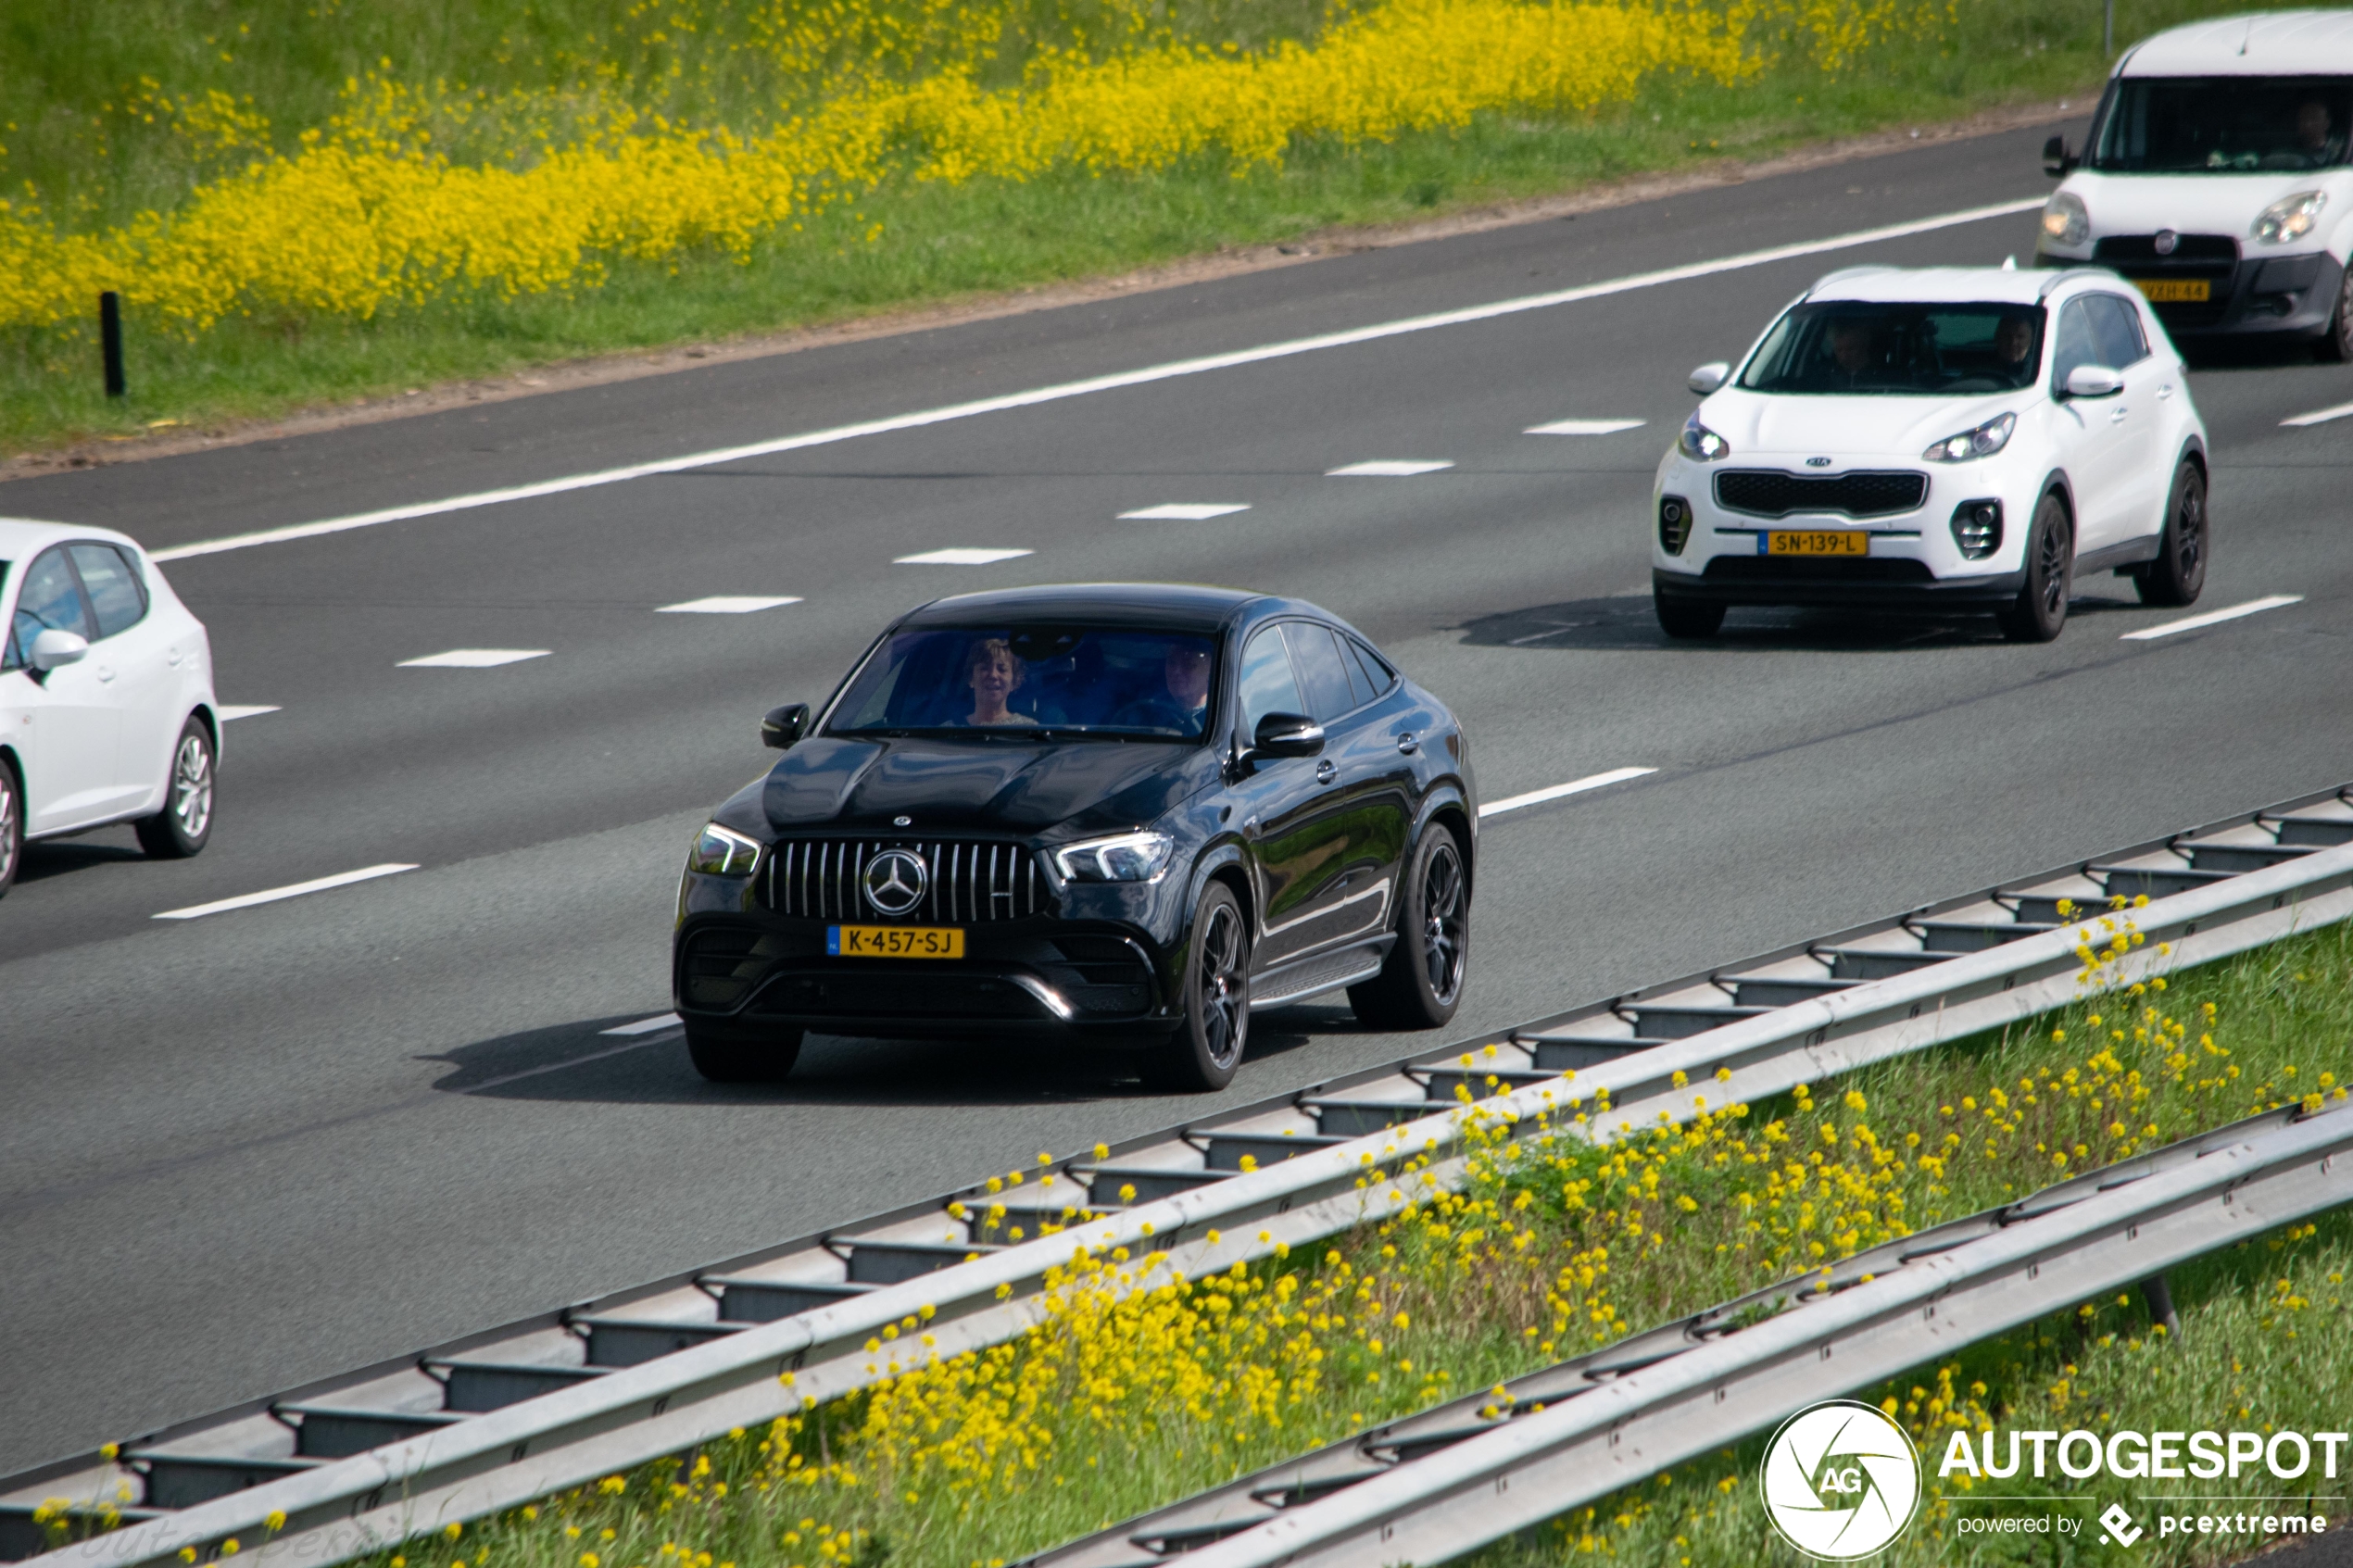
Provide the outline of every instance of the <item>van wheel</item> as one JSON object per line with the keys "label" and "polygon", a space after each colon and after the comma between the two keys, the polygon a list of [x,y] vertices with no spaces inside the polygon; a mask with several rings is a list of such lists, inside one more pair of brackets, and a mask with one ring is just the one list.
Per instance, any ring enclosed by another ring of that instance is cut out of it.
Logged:
{"label": "van wheel", "polygon": [[2315,345],[2316,358],[2325,363],[2343,363],[2353,359],[2353,265],[2348,267],[2341,279],[2335,308],[2329,322]]}
{"label": "van wheel", "polygon": [[2151,606],[2182,607],[2195,603],[2202,589],[2208,552],[2205,482],[2195,464],[2184,460],[2176,475],[2156,559],[2135,569],[2133,575],[2141,602]]}
{"label": "van wheel", "polygon": [[192,715],[184,723],[174,747],[163,810],[133,822],[139,844],[151,859],[189,859],[201,851],[208,841],[214,813],[214,750],[211,735],[201,719]]}
{"label": "van wheel", "polygon": [[2055,640],[2063,629],[2068,612],[2073,558],[2072,528],[2065,507],[2056,494],[2046,495],[2038,507],[2026,546],[2026,574],[2017,600],[1996,613],[2003,635],[2013,643],[2041,643]]}

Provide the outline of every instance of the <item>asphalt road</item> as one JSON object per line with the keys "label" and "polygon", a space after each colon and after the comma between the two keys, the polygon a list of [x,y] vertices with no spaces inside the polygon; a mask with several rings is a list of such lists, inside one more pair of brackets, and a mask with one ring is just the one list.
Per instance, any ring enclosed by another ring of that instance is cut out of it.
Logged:
{"label": "asphalt road", "polygon": [[[817,1041],[790,1085],[749,1093],[702,1085],[673,1035],[634,1045],[598,1032],[666,1010],[667,928],[678,859],[706,808],[766,766],[753,726],[773,703],[822,696],[889,613],[938,594],[1036,581],[1205,580],[1305,596],[1350,618],[1466,717],[1491,799],[1629,765],[1657,773],[1488,823],[1465,1032],[1512,1021],[2353,777],[2344,671],[2353,619],[2353,424],[2283,428],[2284,417],[2353,400],[2353,370],[2274,359],[2201,369],[2191,383],[2214,436],[2216,551],[2202,608],[2296,593],[2303,603],[2153,643],[2119,637],[2165,620],[2108,577],[2088,581],[2060,642],[2013,648],[1989,627],[1738,610],[1716,646],[1667,646],[1649,613],[1644,532],[1649,472],[1689,407],[1687,368],[1736,354],[1811,277],[1859,260],[1990,262],[2032,251],[2032,214],[687,471],[177,561],[168,574],[212,631],[222,701],[280,708],[230,726],[213,845],[191,863],[145,863],[123,829],[35,849],[0,912],[0,1345],[8,1348],[0,1472],[937,1191],[1033,1157],[1153,1129],[1202,1107],[1148,1096],[1102,1062],[1041,1049]],[[12,483],[0,511],[121,526],[156,549],[777,437],[1549,291],[2041,194],[2037,131],[1922,149],[1604,213],[1329,259],[1218,282],[270,444]],[[1231,1098],[1261,1098],[1429,1043],[1356,1031],[1341,1008],[1267,1015]],[[297,899],[172,923],[154,914],[387,861],[421,869]],[[400,669],[399,661],[464,646],[547,651],[493,669]],[[709,594],[796,596],[801,602],[743,616],[655,613]],[[1120,521],[1119,512],[1167,503],[1247,503],[1206,521]],[[1331,478],[1328,469],[1383,458],[1453,464],[1413,478]],[[986,566],[893,564],[943,546],[1032,551]],[[1608,436],[1523,435],[1567,418],[1644,420]]]}

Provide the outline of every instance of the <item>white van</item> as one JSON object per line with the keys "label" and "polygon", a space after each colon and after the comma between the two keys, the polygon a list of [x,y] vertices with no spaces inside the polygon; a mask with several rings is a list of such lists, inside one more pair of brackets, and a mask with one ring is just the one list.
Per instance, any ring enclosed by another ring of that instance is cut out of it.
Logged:
{"label": "white van", "polygon": [[2057,137],[2045,147],[2045,170],[2064,182],[2045,208],[2036,257],[2046,266],[2101,264],[2133,281],[2145,295],[2171,336],[2186,345],[2224,335],[2310,339],[2324,360],[2353,359],[2353,10],[2260,13],[2195,23],[2159,33],[2127,51],[2112,73],[2080,159]]}

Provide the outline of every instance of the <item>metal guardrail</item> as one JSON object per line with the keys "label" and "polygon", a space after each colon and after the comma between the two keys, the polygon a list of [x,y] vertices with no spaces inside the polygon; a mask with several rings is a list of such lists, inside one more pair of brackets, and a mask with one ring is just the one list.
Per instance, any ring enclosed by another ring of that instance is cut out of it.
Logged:
{"label": "metal guardrail", "polygon": [[[1843,1262],[1822,1292],[1805,1275],[1687,1320],[1390,1424],[1027,1561],[1022,1568],[1148,1568],[1182,1553],[1186,1568],[1365,1568],[1448,1562],[1762,1430],[1818,1399],[1858,1389],[2261,1232],[2353,1200],[2353,1107],[2339,1101],[2314,1114],[2293,1110],[2262,1116],[2081,1177],[2000,1209],[1925,1231]],[[1778,1298],[1781,1311],[1744,1328],[1740,1317]]]}
{"label": "metal guardrail", "polygon": [[1011,1337],[1035,1320],[1037,1286],[1077,1245],[1160,1250],[1187,1271],[1223,1266],[1383,1216],[1398,1202],[1366,1173],[1429,1157],[1441,1181],[1459,1172],[1459,1088],[1501,1115],[1534,1115],[1552,1098],[1605,1090],[1629,1123],[1685,1120],[1697,1109],[1675,1075],[1724,1101],[1756,1101],[1869,1061],[1928,1047],[2069,1001],[2078,987],[2077,926],[2057,920],[2061,899],[2101,912],[2110,897],[2151,897],[2133,916],[2147,941],[2133,962],[2158,970],[2205,961],[2353,914],[2353,787],[2347,785],[1578,1010],[1126,1143],[1103,1158],[1050,1161],[1023,1180],[974,1188],[184,1424],[106,1453],[82,1455],[0,1481],[0,1557],[30,1556],[44,1543],[31,1516],[41,1501],[126,1499],[121,1529],[55,1549],[47,1561],[141,1568],[214,1559],[233,1537],[259,1562],[328,1563],[555,1492],[889,1376],[864,1344],[891,1325],[923,1314],[942,1355]]}
{"label": "metal guardrail", "polygon": [[[1152,1568],[1183,1554],[1187,1568],[1284,1562],[1434,1563],[1593,1501],[1681,1461],[1768,1428],[1796,1409],[1948,1354],[1966,1343],[2122,1286],[2146,1283],[2181,1260],[2352,1198],[2353,1105],[2334,1101],[2316,1113],[2287,1106],[2067,1180],[1987,1211],[1934,1225],[1554,1365],[1348,1437],[1023,1561],[1018,1568]],[[1607,1431],[1616,1436],[1539,1487],[1519,1486],[1527,1465]],[[1487,1461],[1445,1472],[1424,1461],[1513,1426],[1526,1441],[1496,1446]],[[2113,1243],[2117,1216],[2082,1206],[2130,1187],[2122,1248],[2087,1254]],[[1836,1316],[1821,1307],[1881,1280],[1893,1282],[1885,1300]],[[1725,1351],[1697,1381],[1659,1370],[1711,1348]],[[1307,1507],[1349,1491],[1352,1508],[1317,1519]],[[1503,1524],[1495,1505],[1517,1486],[1526,1507]],[[1530,1415],[1562,1411],[1553,1433],[1531,1436]],[[1755,1330],[1786,1316],[1792,1326],[1777,1338]],[[1934,1262],[1932,1290],[1916,1289],[1922,1265]],[[2259,1174],[2267,1185],[2259,1205],[2244,1185]],[[2147,1185],[2189,1172],[2191,1186]],[[2150,1301],[2158,1318],[2170,1312],[2170,1292]],[[1214,1556],[1199,1549],[1231,1539],[1234,1550]],[[1656,1404],[1657,1431],[1627,1424],[1650,1420]],[[2188,1252],[2150,1253],[2179,1242]],[[2278,1192],[2302,1207],[2279,1209]]]}

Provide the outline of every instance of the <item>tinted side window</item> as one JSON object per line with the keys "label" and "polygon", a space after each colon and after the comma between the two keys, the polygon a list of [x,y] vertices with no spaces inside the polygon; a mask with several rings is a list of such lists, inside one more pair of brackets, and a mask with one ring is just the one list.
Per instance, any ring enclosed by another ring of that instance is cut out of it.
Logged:
{"label": "tinted side window", "polygon": [[2095,337],[2101,353],[2100,363],[2120,370],[2138,362],[2148,352],[2141,332],[2137,315],[2128,301],[2103,295],[2089,296],[2084,302],[2090,309]]}
{"label": "tinted side window", "polygon": [[1395,671],[1377,654],[1366,646],[1352,638],[1343,638],[1344,642],[1370,681],[1375,696],[1386,692],[1396,679]]}
{"label": "tinted side window", "polygon": [[1266,628],[1253,636],[1244,650],[1239,679],[1240,709],[1244,734],[1254,734],[1258,721],[1269,713],[1305,713],[1305,709],[1283,639],[1276,628]]}
{"label": "tinted side window", "polygon": [[109,637],[137,623],[146,614],[147,603],[145,590],[130,561],[113,546],[103,544],[78,544],[68,546],[88,596],[98,627],[97,637]]}
{"label": "tinted side window", "polygon": [[29,658],[31,643],[43,630],[65,630],[89,638],[94,635],[80,589],[62,546],[44,553],[28,569],[13,618],[12,632],[19,646]]}
{"label": "tinted side window", "polygon": [[1326,627],[1295,621],[1283,627],[1305,689],[1310,715],[1322,724],[1339,719],[1358,705],[1334,633]]}
{"label": "tinted side window", "polygon": [[1352,639],[1344,635],[1338,635],[1336,641],[1351,683],[1354,704],[1363,707],[1378,695],[1378,689],[1365,671]]}
{"label": "tinted side window", "polygon": [[2068,302],[2060,315],[2053,363],[2053,388],[2063,391],[2069,376],[2076,367],[2102,363],[2086,299],[2080,298]]}

